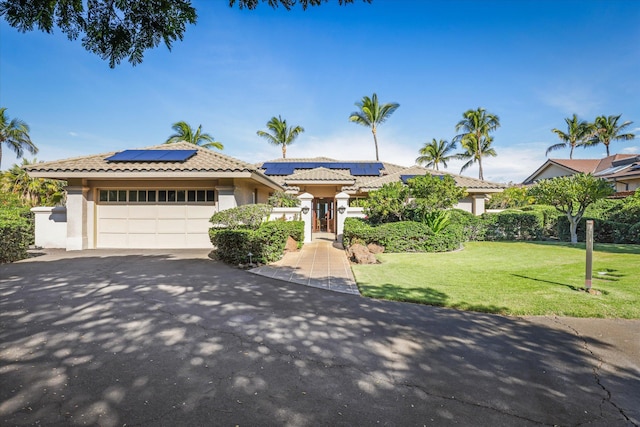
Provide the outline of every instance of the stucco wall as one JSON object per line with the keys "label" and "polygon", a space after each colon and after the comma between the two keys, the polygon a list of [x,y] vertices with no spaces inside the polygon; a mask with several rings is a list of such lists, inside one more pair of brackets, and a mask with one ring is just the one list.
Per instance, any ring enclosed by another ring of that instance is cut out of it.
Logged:
{"label": "stucco wall", "polygon": [[45,248],[66,248],[67,230],[67,211],[65,207],[36,207],[31,209],[35,217],[35,246]]}

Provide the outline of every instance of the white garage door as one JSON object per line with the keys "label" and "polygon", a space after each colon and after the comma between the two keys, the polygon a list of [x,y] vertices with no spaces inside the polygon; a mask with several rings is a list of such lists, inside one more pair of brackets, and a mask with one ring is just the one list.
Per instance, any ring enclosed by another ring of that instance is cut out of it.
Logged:
{"label": "white garage door", "polygon": [[137,248],[141,249],[206,248],[212,247],[209,237],[208,232],[211,225],[209,221],[215,210],[213,203],[198,203],[174,202],[170,203],[132,202],[107,203],[103,200],[97,204],[97,236],[96,248]]}

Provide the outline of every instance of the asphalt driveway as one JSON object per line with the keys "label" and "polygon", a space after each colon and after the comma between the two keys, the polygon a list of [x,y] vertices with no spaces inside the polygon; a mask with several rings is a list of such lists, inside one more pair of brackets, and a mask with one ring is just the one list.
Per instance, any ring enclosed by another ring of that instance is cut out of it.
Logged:
{"label": "asphalt driveway", "polygon": [[332,425],[565,425],[616,426],[640,424],[640,321],[551,318],[512,318],[368,299],[278,281],[233,269],[207,258],[206,251],[152,252],[137,255],[123,251],[86,251],[78,253],[59,252],[0,267],[0,425],[200,426],[209,425],[280,425],[301,426]]}

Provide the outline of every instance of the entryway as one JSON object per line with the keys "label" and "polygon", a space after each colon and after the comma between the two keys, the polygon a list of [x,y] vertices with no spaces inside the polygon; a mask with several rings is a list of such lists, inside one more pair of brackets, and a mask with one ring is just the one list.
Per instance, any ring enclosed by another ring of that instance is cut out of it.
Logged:
{"label": "entryway", "polygon": [[312,232],[320,232],[335,233],[335,202],[333,198],[315,198],[313,201],[313,217]]}

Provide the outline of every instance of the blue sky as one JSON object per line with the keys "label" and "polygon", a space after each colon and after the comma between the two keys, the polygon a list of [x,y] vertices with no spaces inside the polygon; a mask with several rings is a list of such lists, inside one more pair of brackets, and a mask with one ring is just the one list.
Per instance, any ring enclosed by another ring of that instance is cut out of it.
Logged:
{"label": "blue sky", "polygon": [[[50,160],[162,144],[172,132],[171,123],[183,120],[208,132],[225,145],[223,152],[251,163],[280,157],[281,150],[255,135],[274,114],[307,129],[288,150],[288,157],[328,156],[340,159],[375,159],[375,153],[370,130],[347,121],[356,101],[376,91],[381,102],[399,102],[400,108],[378,130],[381,160],[412,166],[421,146],[433,138],[451,139],[464,111],[481,107],[499,116],[502,126],[493,135],[498,157],[484,160],[485,178],[499,182],[520,182],[545,161],[545,149],[558,141],[551,128],[566,129],[564,119],[574,113],[591,122],[598,115],[622,114],[622,120],[634,121],[631,130],[640,136],[640,0],[527,1],[415,0],[378,0],[339,7],[336,1],[309,10],[273,10],[264,5],[253,11],[228,8],[226,0],[213,1],[193,1],[199,16],[197,25],[188,28],[183,41],[175,43],[171,52],[163,46],[147,52],[143,63],[133,68],[127,61],[112,69],[101,59],[85,51],[79,41],[70,42],[57,30],[53,36],[38,32],[21,34],[0,20],[0,103],[11,117],[19,117],[30,125],[32,139],[40,149],[37,160]],[[612,153],[640,153],[640,139],[612,144]],[[574,158],[604,157],[604,146],[576,150]],[[5,169],[18,160],[5,147],[1,168]],[[447,170],[458,174],[462,162],[453,161]],[[568,158],[569,150],[555,151],[550,157]],[[477,165],[463,173],[477,178]]]}

